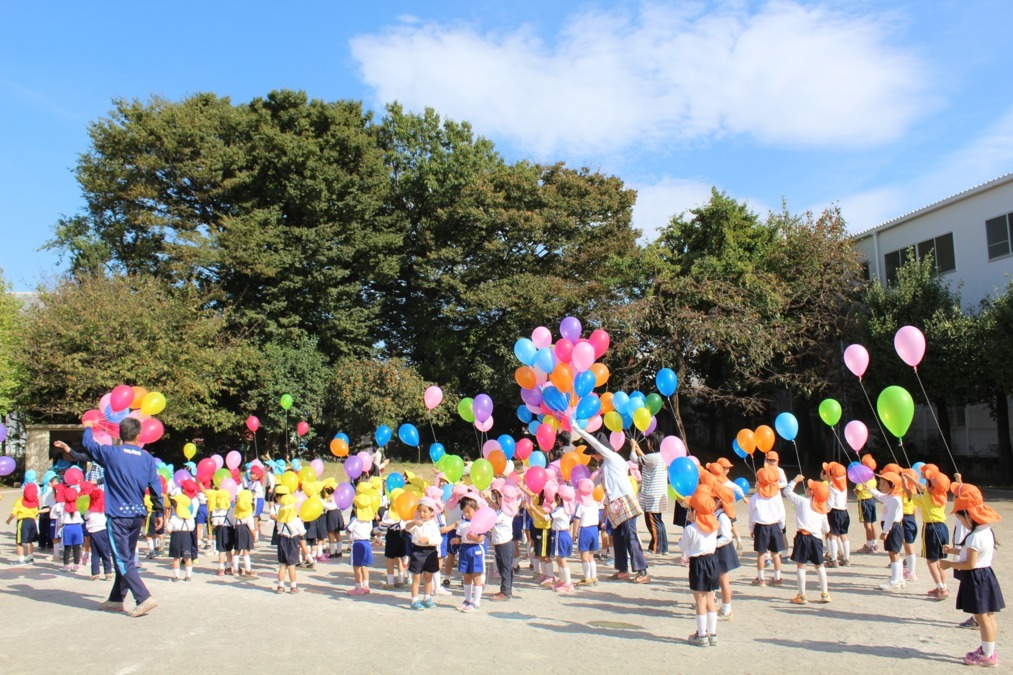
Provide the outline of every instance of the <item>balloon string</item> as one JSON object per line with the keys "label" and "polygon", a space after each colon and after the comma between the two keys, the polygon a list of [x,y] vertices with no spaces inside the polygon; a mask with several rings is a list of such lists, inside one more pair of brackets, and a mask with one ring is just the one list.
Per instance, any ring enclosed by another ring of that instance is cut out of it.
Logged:
{"label": "balloon string", "polygon": [[888,448],[895,463],[899,463],[885,430],[874,407],[861,379],[859,378],[860,386],[871,410]]}
{"label": "balloon string", "polygon": [[794,447],[799,468],[799,472],[802,473],[802,467],[798,448],[797,443],[793,438],[792,443]]}
{"label": "balloon string", "polygon": [[906,450],[904,447],[902,439],[899,439],[898,445],[904,456],[909,469],[912,465],[907,455]]}
{"label": "balloon string", "polygon": [[[836,430],[836,426],[832,426],[831,430],[837,442],[840,446],[843,453],[843,457],[849,464],[847,450],[841,440]],[[837,454],[836,446],[835,447],[835,458]]]}
{"label": "balloon string", "polygon": [[950,448],[943,433],[938,419],[933,406],[929,398],[916,368],[914,368],[915,375],[927,404],[927,406],[934,421],[938,431],[953,465],[956,473],[960,473]]}

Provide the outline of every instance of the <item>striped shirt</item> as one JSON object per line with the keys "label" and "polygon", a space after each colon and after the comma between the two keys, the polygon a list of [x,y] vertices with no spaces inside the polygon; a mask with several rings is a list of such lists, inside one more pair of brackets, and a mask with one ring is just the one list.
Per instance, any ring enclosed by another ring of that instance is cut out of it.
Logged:
{"label": "striped shirt", "polygon": [[661,457],[660,453],[651,453],[637,459],[642,467],[642,481],[640,485],[639,500],[644,511],[652,513],[660,513],[665,511],[667,507],[667,470]]}

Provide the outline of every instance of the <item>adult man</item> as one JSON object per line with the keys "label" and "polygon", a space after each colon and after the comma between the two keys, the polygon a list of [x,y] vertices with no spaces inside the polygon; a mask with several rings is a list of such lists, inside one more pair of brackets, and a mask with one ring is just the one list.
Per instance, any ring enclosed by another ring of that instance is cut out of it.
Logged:
{"label": "adult man", "polygon": [[[134,564],[134,553],[147,512],[144,500],[146,491],[150,499],[157,528],[162,522],[161,483],[157,474],[155,460],[149,453],[136,445],[136,440],[141,431],[140,421],[129,417],[120,422],[120,434],[123,444],[118,446],[100,445],[93,440],[92,421],[86,421],[82,442],[87,458],[100,464],[105,469],[106,495],[105,511],[116,571],[114,584],[108,599],[98,607],[103,611],[124,612],[124,599],[128,591],[133,595],[136,605],[128,614],[132,617],[141,617],[158,606],[140,577]],[[82,453],[76,453],[60,440],[53,444],[64,450],[65,454],[80,460]]]}

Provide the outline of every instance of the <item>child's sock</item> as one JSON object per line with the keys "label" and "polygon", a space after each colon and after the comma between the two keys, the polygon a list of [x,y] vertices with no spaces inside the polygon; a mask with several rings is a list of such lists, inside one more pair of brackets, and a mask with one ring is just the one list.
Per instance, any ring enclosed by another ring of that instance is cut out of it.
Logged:
{"label": "child's sock", "polygon": [[243,557],[243,561],[244,567],[247,572],[251,572],[251,558],[249,554],[245,554]]}
{"label": "child's sock", "polygon": [[369,582],[368,578],[366,579],[364,579],[362,583],[363,588],[367,589],[368,591],[369,587]]}
{"label": "child's sock", "polygon": [[774,580],[776,581],[780,581],[781,579],[781,572],[780,570],[776,570],[773,572],[774,576]]}
{"label": "child's sock", "polygon": [[472,584],[467,583],[463,585],[464,591],[464,603],[471,603],[472,599]]}
{"label": "child's sock", "polygon": [[591,569],[591,563],[587,562],[583,562],[581,563],[583,578],[585,580],[589,580],[591,577],[590,567]]}
{"label": "child's sock", "polygon": [[424,601],[431,601],[432,599],[432,598],[431,594],[427,593],[424,596]]}
{"label": "child's sock", "polygon": [[902,579],[902,563],[899,561],[895,562],[892,562],[890,566],[891,568],[891,577],[890,581],[893,583],[900,583]]}
{"label": "child's sock", "polygon": [[565,585],[571,585],[571,572],[569,566],[562,568],[561,573],[562,571],[562,580]]}
{"label": "child's sock", "polygon": [[945,590],[946,588],[946,583],[941,581],[936,584],[937,589],[941,590]]}
{"label": "child's sock", "polygon": [[193,569],[192,564],[188,563],[185,567],[185,577],[188,579],[192,578],[192,571]]}
{"label": "child's sock", "polygon": [[763,580],[765,580],[765,570],[761,567],[758,571],[758,579],[762,581]]}
{"label": "child's sock", "polygon": [[829,555],[831,560],[837,560],[838,545],[838,541],[835,537],[828,540]]}
{"label": "child's sock", "polygon": [[176,579],[180,578],[180,573],[178,568],[173,568],[173,574]]}
{"label": "child's sock", "polygon": [[798,589],[799,595],[804,596],[806,595],[806,579],[807,573],[806,569],[799,567],[797,571]]}
{"label": "child's sock", "polygon": [[849,540],[841,540],[841,546],[843,554],[843,560],[850,560],[850,544]]}
{"label": "child's sock", "polygon": [[146,542],[149,553],[154,553],[155,548],[155,544],[153,539],[147,539]]}
{"label": "child's sock", "polygon": [[332,555],[336,555],[337,551],[337,543],[335,542],[330,542],[329,545],[329,553]]}
{"label": "child's sock", "polygon": [[473,604],[476,608],[481,606],[481,597],[484,590],[484,585],[477,585],[477,584],[473,586],[472,596],[473,598]]}
{"label": "child's sock", "polygon": [[707,635],[707,621],[708,617],[707,614],[698,614],[696,616],[697,636],[703,636]]}
{"label": "child's sock", "polygon": [[218,569],[224,571],[225,569],[225,562],[223,561],[219,561],[218,565]]}
{"label": "child's sock", "polygon": [[908,554],[905,561],[908,569],[909,574],[916,574],[916,568],[917,554]]}
{"label": "child's sock", "polygon": [[386,576],[387,584],[391,586],[395,585],[394,584],[394,580],[395,578],[393,574],[387,574]]}
{"label": "child's sock", "polygon": [[732,610],[732,608],[731,603],[722,603],[721,609],[722,613],[726,614],[730,614]]}
{"label": "child's sock", "polygon": [[597,579],[597,561],[593,560],[590,562],[591,578],[593,579]]}
{"label": "child's sock", "polygon": [[296,581],[292,581],[291,584],[291,589],[293,589],[293,590],[297,588],[297,583]]}
{"label": "child's sock", "polygon": [[434,589],[441,588],[441,573],[436,571],[433,575],[433,583]]}
{"label": "child's sock", "polygon": [[872,549],[876,547],[876,541],[874,540],[867,540],[866,545],[869,549]]}
{"label": "child's sock", "polygon": [[708,612],[706,615],[706,629],[708,635],[716,635],[717,625],[717,612]]}
{"label": "child's sock", "polygon": [[25,557],[24,555],[20,555],[19,557],[18,555],[18,562],[20,563],[24,563],[25,561]]}
{"label": "child's sock", "polygon": [[827,573],[824,565],[817,568],[818,577],[821,593],[828,593],[828,588]]}
{"label": "child's sock", "polygon": [[414,604],[418,602],[419,602],[419,596],[417,595],[412,595],[411,598],[411,603]]}
{"label": "child's sock", "polygon": [[982,650],[985,656],[991,658],[995,651],[995,642],[986,642],[982,641],[981,646],[982,646]]}

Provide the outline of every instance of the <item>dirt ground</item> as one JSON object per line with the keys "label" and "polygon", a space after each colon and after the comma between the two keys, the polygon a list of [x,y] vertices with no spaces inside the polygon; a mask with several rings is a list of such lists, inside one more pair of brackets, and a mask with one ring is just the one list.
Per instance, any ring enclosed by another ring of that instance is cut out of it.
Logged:
{"label": "dirt ground", "polygon": [[[602,582],[599,587],[563,596],[533,585],[526,568],[515,587],[516,599],[505,603],[484,602],[480,611],[466,615],[453,610],[461,601],[460,585],[454,586],[454,596],[438,598],[440,607],[424,612],[408,611],[408,592],[383,590],[382,549],[374,549],[373,593],[364,599],[346,597],[352,571],[348,560],[318,564],[316,571],[299,573],[303,594],[278,596],[273,593],[274,549],[265,543],[253,555],[260,580],[215,576],[215,566],[203,555],[195,568],[194,583],[171,583],[171,566],[165,557],[146,562],[142,574],[159,605],[149,616],[138,619],[96,611],[112,583],[63,572],[55,563],[41,562],[30,568],[0,567],[0,673],[101,672],[105,673],[158,672],[205,669],[220,673],[295,670],[303,672],[444,672],[462,669],[475,673],[520,672],[656,672],[665,669],[760,673],[780,673],[816,669],[828,673],[895,672],[917,668],[919,672],[952,672],[964,654],[979,644],[978,632],[956,627],[966,616],[954,609],[953,599],[937,603],[924,595],[932,586],[923,560],[919,559],[918,580],[894,595],[876,588],[888,575],[886,555],[854,555],[852,568],[829,570],[832,604],[791,605],[795,589],[794,565],[786,566],[784,587],[752,587],[754,555],[747,552],[734,576],[734,620],[719,623],[719,646],[702,648],[689,645],[685,638],[695,630],[686,567],[677,564],[677,554],[649,558],[652,583]],[[1001,545],[1013,520],[1013,493],[986,493],[986,498],[1006,519],[995,528]],[[1013,600],[1013,560],[999,548],[994,570]],[[0,557],[14,559],[13,523],[0,528]],[[1013,635],[1008,611],[998,617],[1001,660]],[[852,502],[852,542],[856,550],[863,542]],[[8,492],[0,502],[0,510],[6,517],[14,496]],[[814,572],[809,573],[809,597],[818,596]],[[669,537],[677,542],[679,529],[669,525]],[[788,503],[790,535],[793,529],[792,507]],[[599,574],[602,579],[612,570],[602,567]]]}

